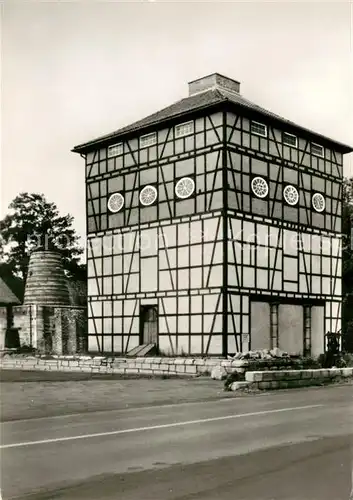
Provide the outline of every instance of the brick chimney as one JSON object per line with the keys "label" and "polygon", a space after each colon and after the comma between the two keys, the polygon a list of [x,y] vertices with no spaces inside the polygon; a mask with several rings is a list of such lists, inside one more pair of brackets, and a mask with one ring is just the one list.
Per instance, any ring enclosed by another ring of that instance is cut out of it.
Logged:
{"label": "brick chimney", "polygon": [[240,90],[240,83],[237,81],[219,74],[220,73],[214,73],[195,80],[188,83],[189,89],[189,96],[190,96],[209,90],[219,88],[231,92],[239,94]]}

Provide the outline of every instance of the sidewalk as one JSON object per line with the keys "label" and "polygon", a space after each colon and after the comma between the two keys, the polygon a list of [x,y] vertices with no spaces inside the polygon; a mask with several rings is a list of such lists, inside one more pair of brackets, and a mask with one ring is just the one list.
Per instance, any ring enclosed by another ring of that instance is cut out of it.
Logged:
{"label": "sidewalk", "polygon": [[183,402],[201,401],[235,397],[234,393],[224,392],[223,387],[223,382],[212,380],[208,377],[190,378],[173,378],[169,379],[157,378],[134,378],[124,379],[120,376],[94,375],[79,373],[41,372],[33,372],[5,370],[0,372],[1,382],[1,421],[97,411]]}

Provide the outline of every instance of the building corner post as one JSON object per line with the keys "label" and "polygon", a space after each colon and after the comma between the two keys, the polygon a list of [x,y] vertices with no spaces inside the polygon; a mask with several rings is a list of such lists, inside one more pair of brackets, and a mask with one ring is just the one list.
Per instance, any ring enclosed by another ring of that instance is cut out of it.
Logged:
{"label": "building corner post", "polygon": [[222,192],[223,196],[222,221],[223,236],[222,234],[223,252],[223,258],[222,295],[222,355],[225,356],[228,354],[227,329],[228,325],[227,315],[228,297],[228,232],[227,228],[228,224],[228,200],[227,177],[227,158],[226,117],[226,111],[223,110],[222,115],[222,172]]}

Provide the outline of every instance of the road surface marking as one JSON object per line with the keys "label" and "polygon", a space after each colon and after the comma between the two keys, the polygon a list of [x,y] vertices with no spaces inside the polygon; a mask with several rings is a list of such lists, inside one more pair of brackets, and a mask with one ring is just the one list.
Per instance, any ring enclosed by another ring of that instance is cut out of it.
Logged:
{"label": "road surface marking", "polygon": [[272,410],[267,410],[256,412],[216,417],[187,421],[164,424],[134,428],[112,431],[80,435],[49,439],[16,443],[1,445],[0,449],[14,448],[60,442],[98,437],[102,437],[139,432],[168,428],[199,424],[247,417],[265,415],[285,412],[303,410],[321,407],[325,406],[320,404],[318,405],[311,405],[287,408],[283,408]]}

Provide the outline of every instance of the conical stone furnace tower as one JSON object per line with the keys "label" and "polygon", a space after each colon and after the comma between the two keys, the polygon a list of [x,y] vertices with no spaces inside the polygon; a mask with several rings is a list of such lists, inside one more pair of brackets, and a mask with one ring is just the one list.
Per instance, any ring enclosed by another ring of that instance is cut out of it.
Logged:
{"label": "conical stone furnace tower", "polygon": [[66,276],[65,275],[61,256],[59,252],[50,250],[36,250],[31,255],[29,265],[24,298],[24,304],[66,306],[70,305],[70,299]]}

